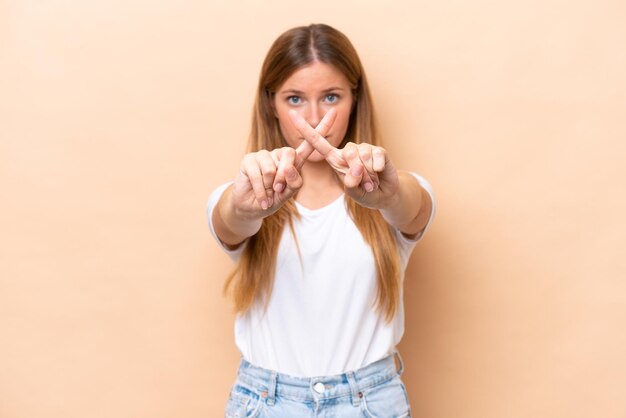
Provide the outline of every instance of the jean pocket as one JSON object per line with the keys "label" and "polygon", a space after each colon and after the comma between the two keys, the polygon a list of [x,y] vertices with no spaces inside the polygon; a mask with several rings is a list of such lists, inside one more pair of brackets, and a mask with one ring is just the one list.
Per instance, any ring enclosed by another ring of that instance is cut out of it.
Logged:
{"label": "jean pocket", "polygon": [[227,418],[254,418],[259,416],[263,402],[263,401],[257,392],[239,384],[235,384],[231,391],[227,402],[225,416]]}
{"label": "jean pocket", "polygon": [[369,418],[406,418],[410,417],[410,408],[407,395],[406,390],[399,376],[397,376],[384,383],[362,391],[362,410],[365,416]]}

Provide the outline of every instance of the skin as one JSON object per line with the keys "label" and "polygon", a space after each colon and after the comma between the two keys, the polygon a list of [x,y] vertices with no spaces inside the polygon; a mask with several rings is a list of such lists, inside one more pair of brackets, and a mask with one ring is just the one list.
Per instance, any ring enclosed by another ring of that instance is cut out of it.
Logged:
{"label": "skin", "polygon": [[330,65],[317,61],[295,71],[274,94],[273,109],[286,143],[286,147],[249,153],[242,160],[239,173],[232,186],[226,190],[213,213],[215,231],[222,242],[233,248],[258,231],[264,218],[275,212],[293,196],[300,204],[312,209],[323,207],[345,193],[362,206],[379,210],[387,221],[410,237],[420,232],[427,223],[431,208],[429,196],[410,173],[396,170],[384,148],[366,144],[347,143],[341,150],[337,148],[345,136],[354,102],[350,85],[342,73]]}

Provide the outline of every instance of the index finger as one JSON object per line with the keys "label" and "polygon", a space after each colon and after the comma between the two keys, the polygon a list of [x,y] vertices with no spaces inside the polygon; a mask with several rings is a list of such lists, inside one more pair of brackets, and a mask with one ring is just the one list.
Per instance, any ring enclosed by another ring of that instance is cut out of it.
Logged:
{"label": "index finger", "polygon": [[303,136],[306,141],[325,158],[333,151],[336,150],[320,133],[305,121],[303,117],[299,115],[294,109],[289,111],[289,115],[296,128]]}
{"label": "index finger", "polygon": [[[325,136],[329,131],[335,121],[337,113],[335,109],[331,108],[324,116],[315,129],[320,135]],[[310,141],[305,140],[297,147],[296,152],[296,160],[295,164],[298,169],[303,165],[305,160],[310,156],[315,149],[309,142]],[[306,121],[304,122],[310,127]]]}

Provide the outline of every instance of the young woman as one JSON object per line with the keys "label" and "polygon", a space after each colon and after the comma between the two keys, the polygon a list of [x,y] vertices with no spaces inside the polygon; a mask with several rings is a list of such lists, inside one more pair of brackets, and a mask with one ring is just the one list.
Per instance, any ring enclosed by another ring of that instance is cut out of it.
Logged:
{"label": "young woman", "polygon": [[288,30],[273,43],[263,64],[255,102],[248,149],[236,178],[212,192],[207,209],[212,233],[223,248],[237,263],[224,288],[232,295],[236,307],[235,338],[242,357],[236,381],[227,404],[226,417],[409,417],[411,411],[401,378],[402,361],[395,348],[404,331],[402,292],[403,275],[412,249],[432,221],[435,207],[429,183],[417,174],[396,169],[380,143],[367,81],[356,51],[344,34],[326,25],[317,24]]}

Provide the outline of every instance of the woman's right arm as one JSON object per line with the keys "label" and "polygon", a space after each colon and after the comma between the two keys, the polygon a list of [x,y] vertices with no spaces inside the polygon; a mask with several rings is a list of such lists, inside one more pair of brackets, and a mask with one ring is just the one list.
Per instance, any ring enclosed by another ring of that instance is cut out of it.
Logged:
{"label": "woman's right arm", "polygon": [[264,150],[246,155],[242,161],[239,173],[233,184],[225,190],[213,211],[213,224],[216,235],[229,249],[234,249],[249,237],[257,233],[261,226],[264,218],[274,213],[299,190],[303,182],[297,167],[301,165],[301,158],[293,148],[285,147],[269,151]]}
{"label": "woman's right arm", "polygon": [[[307,141],[303,141],[296,149],[288,147],[278,148],[271,151],[263,150],[245,155],[240,166],[240,172],[232,185],[227,188],[218,202],[213,213],[212,221],[216,235],[227,246],[234,249],[249,237],[257,233],[261,227],[264,218],[274,213],[302,187],[303,181],[299,171],[302,166],[314,149]],[[332,108],[324,116],[314,131],[323,136],[327,134],[334,123],[336,116],[336,111]]]}
{"label": "woman's right arm", "polygon": [[234,249],[247,238],[257,233],[262,224],[262,218],[258,219],[251,219],[247,220],[238,215],[232,201],[232,194],[233,184],[224,191],[213,212],[213,225],[217,236],[230,250]]}

